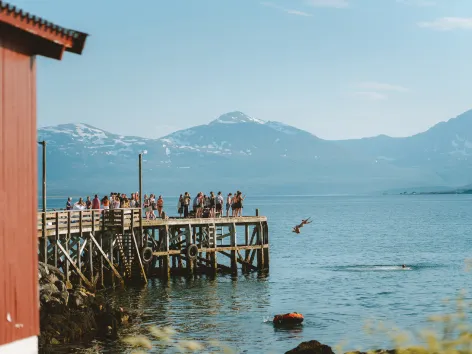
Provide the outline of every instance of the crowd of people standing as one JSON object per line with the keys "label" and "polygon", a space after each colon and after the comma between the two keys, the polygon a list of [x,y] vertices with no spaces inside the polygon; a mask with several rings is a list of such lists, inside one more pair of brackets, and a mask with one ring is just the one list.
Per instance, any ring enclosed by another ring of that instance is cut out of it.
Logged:
{"label": "crowd of people standing", "polygon": [[[223,208],[225,205],[226,217],[232,216],[235,217],[242,216],[243,202],[245,198],[239,190],[234,195],[230,192],[226,197],[226,203],[221,191],[216,195],[211,191],[209,195],[205,195],[203,192],[199,192],[193,199],[188,192],[180,195],[178,202],[177,209],[180,217],[188,218],[193,213],[195,218],[207,217],[211,217],[211,218],[224,216]],[[190,205],[192,205],[192,211],[190,211]]]}
{"label": "crowd of people standing", "polygon": [[85,201],[81,197],[77,202],[73,203],[71,198],[69,197],[66,203],[66,210],[98,210],[102,209],[104,210],[126,208],[135,208],[139,207],[139,193],[132,193],[130,197],[123,193],[116,193],[112,192],[109,197],[105,195],[101,200],[96,193],[92,201],[90,197],[91,196],[87,196]]}
{"label": "crowd of people standing", "polygon": [[[211,218],[226,216],[238,217],[242,216],[243,203],[246,197],[239,190],[235,193],[230,193],[224,198],[221,191],[216,194],[213,192],[207,195],[200,191],[193,199],[187,191],[179,196],[177,207],[177,211],[180,217]],[[108,196],[104,196],[101,200],[96,194],[92,200],[88,195],[85,201],[81,198],[73,204],[72,198],[68,198],[66,205],[66,210],[103,210],[133,208],[140,208],[140,202],[139,193],[131,193],[130,197],[123,193],[112,193]],[[160,195],[156,198],[156,194],[144,195],[142,208],[146,219],[166,218],[166,214],[164,211],[164,198]]]}

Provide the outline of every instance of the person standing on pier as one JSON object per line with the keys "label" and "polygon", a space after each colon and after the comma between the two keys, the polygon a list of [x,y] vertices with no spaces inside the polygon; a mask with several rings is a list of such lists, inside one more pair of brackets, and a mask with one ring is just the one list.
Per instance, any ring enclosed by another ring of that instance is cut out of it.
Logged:
{"label": "person standing on pier", "polygon": [[229,217],[229,212],[232,206],[233,201],[232,194],[233,193],[229,193],[227,197],[226,206],[226,217]]}
{"label": "person standing on pier", "polygon": [[92,202],[89,195],[88,197],[87,195],[86,204],[86,209],[89,210],[92,208]]}
{"label": "person standing on pier", "polygon": [[161,195],[159,195],[157,202],[157,207],[158,217],[160,218],[162,214],[164,203],[164,201]]}
{"label": "person standing on pier", "polygon": [[246,197],[246,195],[242,196],[242,194],[239,190],[238,193],[238,203],[237,216],[241,217],[242,216],[243,202]]}
{"label": "person standing on pier", "polygon": [[216,213],[216,198],[213,192],[214,191],[210,192],[209,202],[210,214],[210,218],[214,218]]}
{"label": "person standing on pier", "polygon": [[188,218],[189,214],[189,207],[191,199],[191,197],[189,193],[187,192],[185,192],[183,200],[183,206],[184,218]]}
{"label": "person standing on pier", "polygon": [[94,197],[94,198],[92,202],[92,209],[99,210],[100,208],[100,201],[97,194]]}
{"label": "person standing on pier", "polygon": [[222,207],[224,203],[224,199],[222,195],[222,191],[218,192],[216,203],[216,213],[217,213],[219,217],[221,217],[222,211]]}
{"label": "person standing on pier", "polygon": [[[105,196],[102,200],[103,208],[105,210],[109,210],[110,208],[110,201],[108,197],[109,196]],[[99,208],[100,210],[100,205]]]}
{"label": "person standing on pier", "polygon": [[183,195],[181,194],[180,194],[177,206],[178,213],[180,218],[182,218],[183,210],[183,203],[184,203],[183,199]]}
{"label": "person standing on pier", "polygon": [[66,210],[71,210],[72,208],[72,199],[73,198],[69,197],[66,203]]}

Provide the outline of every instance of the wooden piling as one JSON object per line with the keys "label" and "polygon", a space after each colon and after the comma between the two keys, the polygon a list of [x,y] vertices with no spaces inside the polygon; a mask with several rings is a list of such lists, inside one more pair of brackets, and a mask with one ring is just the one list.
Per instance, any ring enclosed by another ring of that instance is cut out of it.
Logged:
{"label": "wooden piling", "polygon": [[165,231],[163,242],[164,242],[164,252],[167,252],[167,254],[162,256],[163,261],[162,264],[162,276],[166,279],[170,277],[170,272],[169,253],[169,228],[166,224],[164,231]]}
{"label": "wooden piling", "polygon": [[[231,270],[233,275],[237,275],[238,270],[237,265],[237,254],[236,249],[232,249],[231,251],[231,255],[230,259],[231,263]],[[230,243],[231,247],[237,247],[237,240],[236,225],[233,223],[231,226],[231,231],[230,229],[231,234],[230,239]]]}

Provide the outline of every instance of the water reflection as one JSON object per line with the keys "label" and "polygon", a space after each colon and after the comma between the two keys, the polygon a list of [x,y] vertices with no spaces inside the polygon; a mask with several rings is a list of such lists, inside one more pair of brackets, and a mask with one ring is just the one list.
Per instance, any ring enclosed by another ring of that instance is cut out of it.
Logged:
{"label": "water reflection", "polygon": [[[151,279],[145,288],[129,288],[125,291],[116,293],[111,295],[114,303],[142,311],[140,321],[122,330],[121,336],[148,335],[148,328],[154,325],[159,327],[170,326],[177,330],[177,339],[195,340],[208,345],[213,342],[223,342],[237,350],[241,343],[241,338],[253,337],[253,333],[259,331],[270,304],[268,275],[249,274],[240,276],[236,279],[229,277],[217,277],[197,276],[184,278],[176,277],[167,281]],[[97,342],[101,352],[112,353],[126,353],[130,348],[125,348],[122,343]],[[261,338],[256,340],[262,347],[264,340]],[[160,351],[164,352],[168,349],[160,347]],[[155,340],[154,345],[160,344]]]}

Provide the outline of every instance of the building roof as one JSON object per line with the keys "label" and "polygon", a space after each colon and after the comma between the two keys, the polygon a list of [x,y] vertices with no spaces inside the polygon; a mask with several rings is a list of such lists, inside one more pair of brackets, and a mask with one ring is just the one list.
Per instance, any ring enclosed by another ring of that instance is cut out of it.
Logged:
{"label": "building roof", "polygon": [[[28,43],[28,50],[31,50],[31,55],[40,55],[60,60],[64,51],[81,54],[84,48],[86,39],[88,35],[85,33],[61,27],[43,19],[15,7],[2,0],[0,0],[0,37],[5,33],[17,34],[19,38]],[[12,38],[13,36],[7,34],[6,38]]]}

